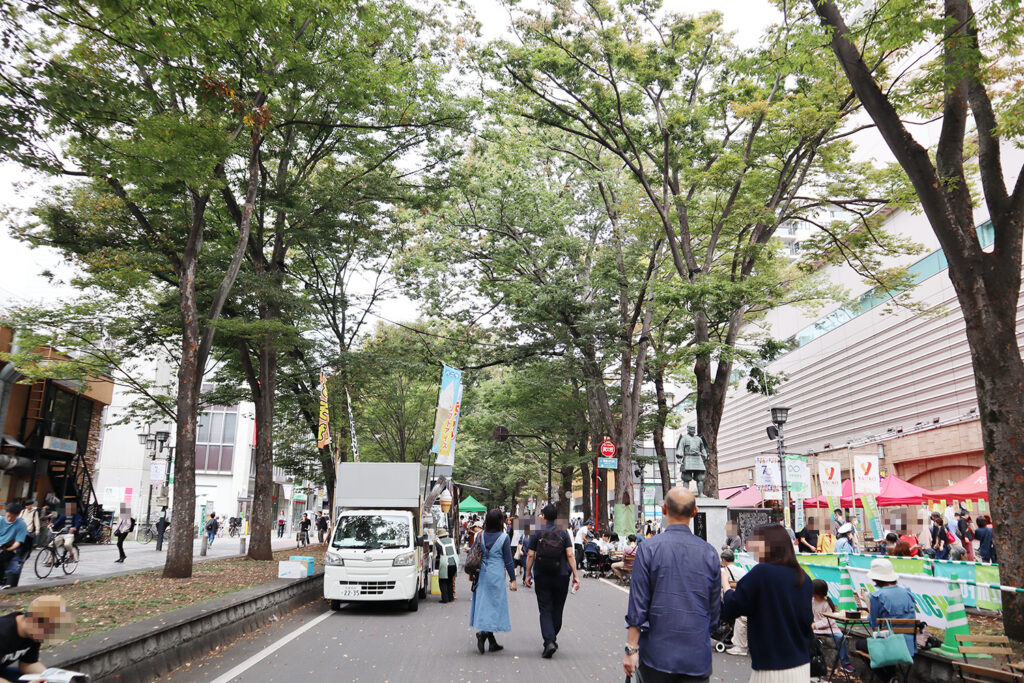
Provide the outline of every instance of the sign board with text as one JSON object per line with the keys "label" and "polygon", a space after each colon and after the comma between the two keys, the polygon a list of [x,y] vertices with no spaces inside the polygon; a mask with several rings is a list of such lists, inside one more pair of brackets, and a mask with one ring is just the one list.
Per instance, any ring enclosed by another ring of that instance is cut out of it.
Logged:
{"label": "sign board with text", "polygon": [[598,467],[602,469],[617,469],[618,463],[617,465],[618,459],[615,457],[598,457]]}
{"label": "sign board with text", "polygon": [[607,458],[615,458],[617,451],[617,447],[614,442],[609,439],[605,439],[599,446],[599,452],[602,457]]}

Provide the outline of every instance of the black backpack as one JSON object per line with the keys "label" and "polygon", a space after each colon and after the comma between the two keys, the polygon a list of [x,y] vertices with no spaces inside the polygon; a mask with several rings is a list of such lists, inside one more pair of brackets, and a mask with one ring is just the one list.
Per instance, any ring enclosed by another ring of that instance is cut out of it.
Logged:
{"label": "black backpack", "polygon": [[812,634],[810,641],[810,664],[811,676],[818,677],[826,676],[828,672],[827,662],[823,646],[816,636]]}
{"label": "black backpack", "polygon": [[129,533],[135,530],[136,522],[135,518],[130,518],[130,526],[128,531]]}
{"label": "black backpack", "polygon": [[562,558],[565,557],[565,547],[561,531],[551,530],[538,532],[535,550],[536,556],[534,568],[539,574],[550,575],[557,575],[561,569]]}

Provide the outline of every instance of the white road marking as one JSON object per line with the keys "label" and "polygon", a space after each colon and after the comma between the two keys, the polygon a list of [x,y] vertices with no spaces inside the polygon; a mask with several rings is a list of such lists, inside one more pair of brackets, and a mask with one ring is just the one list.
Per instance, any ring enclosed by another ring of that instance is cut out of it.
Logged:
{"label": "white road marking", "polygon": [[227,683],[239,676],[293,640],[331,616],[335,612],[327,611],[281,638],[261,651],[212,681],[211,683]]}
{"label": "white road marking", "polygon": [[605,578],[601,578],[600,581],[612,587],[624,592],[628,595],[630,591],[626,588]]}

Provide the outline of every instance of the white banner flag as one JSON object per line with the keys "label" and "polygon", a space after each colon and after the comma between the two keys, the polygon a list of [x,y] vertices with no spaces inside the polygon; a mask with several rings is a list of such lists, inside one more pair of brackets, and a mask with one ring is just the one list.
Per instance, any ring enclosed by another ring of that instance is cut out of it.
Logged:
{"label": "white banner flag", "polygon": [[865,494],[880,494],[880,480],[878,468],[878,457],[875,455],[855,455],[853,459],[854,471],[854,487],[856,495]]}
{"label": "white banner flag", "polygon": [[842,488],[841,467],[838,462],[830,461],[818,461],[818,469],[821,494],[827,497],[841,498],[842,493]]}
{"label": "white banner flag", "polygon": [[786,456],[786,478],[787,488],[793,498],[804,498],[810,495],[810,476],[806,457],[800,456]]}
{"label": "white banner flag", "polygon": [[782,500],[781,473],[778,456],[755,456],[755,487],[761,491],[764,500]]}

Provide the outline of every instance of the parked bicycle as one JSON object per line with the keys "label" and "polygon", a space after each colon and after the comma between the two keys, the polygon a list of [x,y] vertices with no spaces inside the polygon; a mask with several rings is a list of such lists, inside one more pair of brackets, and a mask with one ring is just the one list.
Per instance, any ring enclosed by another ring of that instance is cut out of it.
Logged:
{"label": "parked bicycle", "polygon": [[143,544],[147,544],[157,538],[157,531],[155,522],[150,524],[145,524],[141,525],[137,535],[137,540]]}
{"label": "parked bicycle", "polygon": [[65,575],[71,575],[77,568],[79,560],[79,552],[77,547],[68,548],[64,546],[58,549],[52,539],[48,544],[40,548],[34,563],[34,570],[37,577],[43,579],[49,577],[55,567],[61,567]]}

